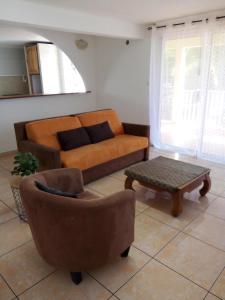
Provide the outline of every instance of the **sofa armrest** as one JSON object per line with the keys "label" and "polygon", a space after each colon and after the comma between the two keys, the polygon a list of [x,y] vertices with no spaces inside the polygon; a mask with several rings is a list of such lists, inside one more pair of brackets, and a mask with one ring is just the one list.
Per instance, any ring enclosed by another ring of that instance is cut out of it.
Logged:
{"label": "sofa armrest", "polygon": [[34,142],[26,140],[19,142],[19,145],[18,150],[22,152],[30,152],[38,158],[39,162],[39,170],[44,170],[60,168],[61,167],[60,152],[59,150],[42,145],[34,143]]}
{"label": "sofa armrest", "polygon": [[133,124],[131,123],[122,123],[123,125],[124,130],[125,134],[135,135],[137,136],[150,137],[150,125]]}

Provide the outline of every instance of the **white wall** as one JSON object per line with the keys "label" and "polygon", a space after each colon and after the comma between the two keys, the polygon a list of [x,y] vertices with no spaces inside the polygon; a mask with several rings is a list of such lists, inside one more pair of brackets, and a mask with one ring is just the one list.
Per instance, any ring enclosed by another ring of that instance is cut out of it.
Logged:
{"label": "white wall", "polygon": [[80,38],[80,36],[73,34],[43,30],[29,29],[42,35],[60,47],[70,58],[75,64],[77,68],[84,80],[87,89],[91,90],[91,94],[75,95],[69,95],[47,96],[41,97],[1,100],[0,101],[0,153],[16,149],[16,144],[13,125],[15,122],[40,118],[86,111],[92,110],[96,108],[95,87],[95,68],[94,37],[82,36],[90,44],[86,50],[80,50],[75,47],[74,43],[75,39]]}
{"label": "white wall", "polygon": [[130,41],[129,45],[125,45],[125,40],[98,37],[96,41],[96,58],[97,80],[97,92],[96,97],[97,105],[97,109],[110,107],[115,108],[123,121],[135,123],[149,124],[149,85],[148,87],[149,73],[150,45],[150,39],[136,40]]}

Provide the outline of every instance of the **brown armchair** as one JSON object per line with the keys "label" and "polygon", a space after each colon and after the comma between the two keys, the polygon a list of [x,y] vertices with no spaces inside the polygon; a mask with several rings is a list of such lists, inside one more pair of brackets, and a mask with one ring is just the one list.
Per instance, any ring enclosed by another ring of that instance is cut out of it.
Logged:
{"label": "brown armchair", "polygon": [[[100,198],[88,191],[84,191],[83,186],[83,180],[80,170],[71,168],[67,169],[57,169],[46,171],[30,176],[22,181],[20,188],[22,200],[28,216],[28,220],[36,246],[41,256],[50,264],[58,268],[68,269],[71,273],[72,280],[77,284],[82,280],[82,276],[81,272],[98,267],[106,263],[114,257],[119,255],[124,256],[128,256],[129,248],[134,239],[134,229],[135,199],[134,192],[130,190],[125,190],[106,197]],[[79,194],[78,198],[72,198],[55,195],[39,190],[36,186],[35,181],[39,181],[49,186],[65,191]]]}

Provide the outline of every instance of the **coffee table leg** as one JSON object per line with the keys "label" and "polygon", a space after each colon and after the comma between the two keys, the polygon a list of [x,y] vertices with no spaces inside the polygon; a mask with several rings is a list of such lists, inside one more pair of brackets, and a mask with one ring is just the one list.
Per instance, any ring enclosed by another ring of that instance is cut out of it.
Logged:
{"label": "coffee table leg", "polygon": [[171,212],[174,217],[180,216],[179,215],[182,211],[183,207],[182,203],[183,197],[183,193],[180,191],[177,192],[172,194],[173,200],[172,212]]}
{"label": "coffee table leg", "polygon": [[211,187],[211,180],[209,174],[207,174],[206,173],[205,178],[203,181],[204,184],[202,188],[199,192],[201,196],[205,196],[207,194]]}
{"label": "coffee table leg", "polygon": [[132,186],[134,180],[132,178],[128,177],[127,177],[125,181],[125,189],[129,189],[134,190]]}

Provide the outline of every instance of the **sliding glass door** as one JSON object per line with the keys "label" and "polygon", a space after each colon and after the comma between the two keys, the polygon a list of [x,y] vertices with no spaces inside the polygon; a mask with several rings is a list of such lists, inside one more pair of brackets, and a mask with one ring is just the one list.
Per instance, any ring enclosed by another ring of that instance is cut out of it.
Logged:
{"label": "sliding glass door", "polygon": [[159,121],[160,123],[160,140],[161,144],[184,149],[189,152],[193,153],[197,149],[201,111],[200,86],[200,64],[202,51],[201,50],[201,42],[200,38],[189,38],[165,40],[163,44],[162,61],[161,86],[160,97]]}
{"label": "sliding glass door", "polygon": [[221,161],[225,161],[225,32],[212,29],[191,27],[191,29],[182,28],[182,30],[165,30],[162,35],[161,44],[161,55],[160,70],[158,79],[160,83],[159,88],[158,97],[154,97],[153,101],[158,101],[154,106],[158,105],[157,116],[154,121],[158,123],[152,129],[157,131],[157,143],[159,147],[187,153],[198,156]]}
{"label": "sliding glass door", "polygon": [[209,70],[209,76],[206,95],[205,108],[205,121],[203,125],[201,147],[201,152],[202,156],[212,158],[212,159],[217,158],[221,160],[225,161],[225,33],[217,33],[212,35],[211,57]]}

